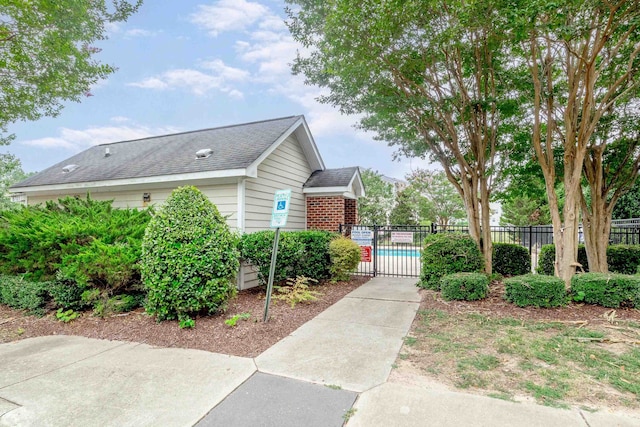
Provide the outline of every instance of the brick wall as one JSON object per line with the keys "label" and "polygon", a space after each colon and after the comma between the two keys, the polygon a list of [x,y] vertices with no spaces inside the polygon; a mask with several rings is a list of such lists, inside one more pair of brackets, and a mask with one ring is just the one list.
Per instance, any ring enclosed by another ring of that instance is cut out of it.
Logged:
{"label": "brick wall", "polygon": [[[354,223],[357,216],[356,200],[346,199],[342,196],[325,196],[313,197],[307,196],[306,202],[307,210],[307,229],[325,230],[330,231],[337,232],[340,224]],[[353,218],[353,223],[348,220]]]}

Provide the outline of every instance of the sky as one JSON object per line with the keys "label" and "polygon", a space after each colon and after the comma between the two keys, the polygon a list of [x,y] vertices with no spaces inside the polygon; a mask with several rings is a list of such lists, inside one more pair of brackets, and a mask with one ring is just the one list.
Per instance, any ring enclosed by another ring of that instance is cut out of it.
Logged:
{"label": "sky", "polygon": [[400,179],[416,167],[429,167],[426,161],[419,159],[393,160],[393,149],[383,141],[375,141],[372,134],[356,129],[357,117],[341,115],[338,109],[315,101],[322,89],[304,84],[304,77],[291,75],[290,65],[301,47],[292,39],[285,24],[285,2],[278,0],[241,0],[191,1],[145,0],[139,11],[125,22],[108,26],[108,39],[95,45],[103,50],[96,56],[100,61],[117,67],[118,71],[93,87],[90,96],[77,103],[67,103],[59,116],[9,125],[9,132],[16,134],[16,140],[5,150],[19,157],[26,172],[40,171],[96,144],[120,141],[296,115],[304,115],[327,168],[357,166],[373,169],[384,175]]}

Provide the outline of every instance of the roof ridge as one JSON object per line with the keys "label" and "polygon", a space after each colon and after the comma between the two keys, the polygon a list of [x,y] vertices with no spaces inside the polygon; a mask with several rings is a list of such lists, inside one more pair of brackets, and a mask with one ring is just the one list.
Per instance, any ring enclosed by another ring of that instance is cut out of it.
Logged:
{"label": "roof ridge", "polygon": [[299,118],[304,116],[302,115],[293,115],[289,116],[271,119],[260,120],[256,121],[237,124],[227,125],[216,127],[172,133],[168,134],[158,135],[154,135],[146,137],[140,138],[121,141],[117,141],[104,143],[95,145],[97,147],[138,141],[171,136],[183,135],[193,133],[215,130],[231,128],[269,122],[294,118]]}

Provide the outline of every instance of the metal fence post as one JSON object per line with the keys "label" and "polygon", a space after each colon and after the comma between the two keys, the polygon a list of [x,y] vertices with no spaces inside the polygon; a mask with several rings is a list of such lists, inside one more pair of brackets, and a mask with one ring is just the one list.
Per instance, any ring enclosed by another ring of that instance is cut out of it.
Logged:
{"label": "metal fence post", "polygon": [[529,254],[532,255],[533,240],[532,235],[533,228],[530,224],[529,229]]}
{"label": "metal fence post", "polygon": [[377,270],[378,252],[377,248],[378,238],[378,226],[374,224],[373,229],[373,249],[372,247],[373,252],[372,257],[373,255],[373,276],[376,277],[377,275]]}

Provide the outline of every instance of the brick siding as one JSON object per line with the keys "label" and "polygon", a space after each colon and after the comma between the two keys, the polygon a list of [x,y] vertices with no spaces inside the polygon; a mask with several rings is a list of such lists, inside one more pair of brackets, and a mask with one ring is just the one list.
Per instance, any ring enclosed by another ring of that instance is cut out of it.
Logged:
{"label": "brick siding", "polygon": [[342,196],[327,196],[311,197],[307,196],[306,202],[307,210],[307,229],[325,230],[334,232],[338,231],[340,224],[355,224],[357,219],[357,201],[352,199],[347,199]]}

